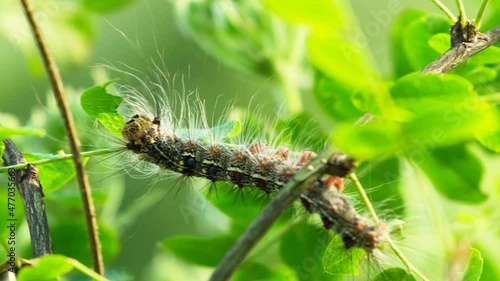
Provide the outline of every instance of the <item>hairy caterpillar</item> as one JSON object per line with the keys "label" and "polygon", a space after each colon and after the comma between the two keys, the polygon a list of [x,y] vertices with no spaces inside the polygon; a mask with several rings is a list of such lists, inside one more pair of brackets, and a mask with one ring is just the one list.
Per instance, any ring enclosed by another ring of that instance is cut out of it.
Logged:
{"label": "hairy caterpillar", "polygon": [[[161,100],[158,109],[163,115],[150,118],[151,114],[144,110],[148,108],[146,99],[140,95],[132,95],[125,99],[130,112],[136,112],[123,127],[122,134],[125,140],[127,149],[138,155],[139,160],[151,163],[158,166],[162,169],[172,171],[187,176],[201,177],[213,182],[223,181],[231,183],[240,188],[248,187],[260,189],[266,193],[277,192],[302,168],[316,155],[310,152],[296,153],[284,147],[273,148],[261,142],[245,144],[235,144],[212,130],[203,130],[190,128],[186,131],[179,130],[176,124],[184,123],[194,113],[189,110],[181,113],[181,117],[175,117],[167,101]],[[352,159],[342,154],[337,154],[327,162],[329,166],[326,176],[312,184],[301,197],[302,204],[309,212],[319,214],[325,228],[331,230],[341,238],[346,249],[355,247],[364,249],[367,253],[371,253],[380,246],[386,235],[383,225],[371,225],[368,221],[358,214],[341,192],[342,186],[342,178],[354,168]],[[198,103],[199,112],[204,112],[202,104]],[[207,124],[203,116],[200,124]]]}

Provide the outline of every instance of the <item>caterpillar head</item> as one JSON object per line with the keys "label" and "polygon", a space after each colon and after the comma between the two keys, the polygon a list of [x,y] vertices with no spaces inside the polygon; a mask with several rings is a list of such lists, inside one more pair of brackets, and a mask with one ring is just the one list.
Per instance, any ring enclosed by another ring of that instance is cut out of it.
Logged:
{"label": "caterpillar head", "polygon": [[156,136],[159,132],[160,121],[156,118],[153,120],[143,115],[138,115],[136,114],[125,124],[122,130],[122,135],[130,144],[135,145],[139,145],[143,143],[146,143]]}

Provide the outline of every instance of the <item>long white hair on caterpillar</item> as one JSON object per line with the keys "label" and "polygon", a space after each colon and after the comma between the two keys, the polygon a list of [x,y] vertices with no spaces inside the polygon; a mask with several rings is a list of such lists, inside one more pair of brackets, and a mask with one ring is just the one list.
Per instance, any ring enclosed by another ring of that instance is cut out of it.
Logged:
{"label": "long white hair on caterpillar", "polygon": [[[181,177],[194,177],[203,178],[213,183],[220,182],[230,182],[236,189],[251,188],[261,190],[266,194],[278,192],[301,169],[317,154],[309,151],[295,152],[286,145],[282,145],[286,139],[286,129],[274,134],[271,129],[267,135],[263,133],[262,123],[253,123],[244,130],[239,122],[231,122],[209,126],[202,101],[195,93],[186,93],[184,86],[177,92],[168,75],[157,67],[151,81],[145,81],[136,74],[111,68],[129,76],[138,81],[140,88],[135,88],[128,85],[120,85],[116,87],[123,101],[116,110],[128,117],[121,133],[126,142],[125,148],[136,156],[135,164],[142,163],[154,169],[145,173],[149,175],[155,175],[166,170],[165,174],[176,174]],[[355,168],[355,162],[346,155],[339,153],[326,161],[330,167],[326,175],[307,188],[300,201],[308,211],[319,215],[326,229],[331,230],[340,237],[345,248],[360,248],[369,253],[373,252],[386,238],[384,226],[373,224],[359,215],[342,193],[342,179]],[[250,115],[246,121],[251,122],[254,116]]]}

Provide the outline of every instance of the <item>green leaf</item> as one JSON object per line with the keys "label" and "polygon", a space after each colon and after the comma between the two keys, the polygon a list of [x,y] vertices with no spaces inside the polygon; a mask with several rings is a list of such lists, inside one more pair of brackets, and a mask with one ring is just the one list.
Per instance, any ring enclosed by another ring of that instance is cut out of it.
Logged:
{"label": "green leaf", "polygon": [[410,273],[405,270],[401,268],[391,268],[386,270],[385,270],[376,276],[373,280],[376,281],[391,281],[395,280],[402,281],[416,281],[416,280]]}
{"label": "green leaf", "polygon": [[500,108],[498,108],[496,114],[496,122],[494,126],[490,126],[489,128],[485,128],[482,130],[477,132],[476,135],[477,138],[480,143],[487,148],[495,152],[500,152]]}
{"label": "green leaf", "polygon": [[429,40],[429,46],[437,52],[439,53],[443,53],[447,51],[450,47],[450,41],[451,39],[449,34],[447,33],[440,33],[433,35]]}
{"label": "green leaf", "polygon": [[238,269],[235,273],[231,278],[232,281],[245,281],[249,280],[270,281],[282,281],[284,280],[297,281],[299,280],[293,270],[285,266],[280,266],[272,265],[272,269],[268,267],[261,264],[244,262]]}
{"label": "green leaf", "polygon": [[314,91],[315,97],[323,111],[330,116],[333,120],[340,121],[354,121],[360,118],[365,113],[356,107],[354,100],[355,97],[352,93],[352,88],[347,87],[343,84],[337,83],[318,73],[316,79]]}
{"label": "green leaf", "polygon": [[[289,45],[281,40],[268,40],[275,37],[276,29],[279,25],[279,30],[288,34],[295,34],[297,28],[285,24],[277,19],[275,15],[268,12],[260,1],[243,1],[226,3],[211,1],[192,1],[174,5],[178,23],[183,31],[187,32],[204,50],[226,64],[243,72],[256,74],[267,77],[276,75],[275,60],[278,49],[287,53],[295,43]],[[263,52],[263,48],[270,51]]]}
{"label": "green leaf", "polygon": [[500,63],[500,47],[492,46],[491,46],[471,57],[470,62],[470,63],[477,64],[482,64],[495,65]]}
{"label": "green leaf", "polygon": [[[395,104],[407,112],[404,122],[395,122],[387,120],[378,119],[362,126],[342,125],[336,131],[333,137],[335,144],[343,151],[359,159],[367,160],[394,155],[399,150],[410,154],[421,153],[436,148],[459,143],[481,137],[487,143],[494,144],[494,133],[499,127],[498,116],[490,105],[480,100],[475,92],[471,83],[462,77],[454,75],[447,75],[441,76],[426,74],[410,74],[397,81],[391,89],[391,93]],[[400,120],[405,114],[400,114]]]}
{"label": "green leaf", "polygon": [[410,157],[426,174],[439,192],[450,199],[471,204],[477,204],[485,201],[489,197],[480,190],[480,185],[484,172],[484,168],[482,163],[478,157],[471,152],[463,145],[456,145],[448,147],[438,148],[430,152],[423,151],[423,157]]}
{"label": "green leaf", "polygon": [[41,257],[31,266],[25,266],[22,268],[17,276],[17,281],[52,281],[61,280],[62,277],[74,269],[76,269],[95,280],[109,280],[97,274],[91,269],[85,266],[78,261],[71,258],[60,255],[47,255],[42,257]]}
{"label": "green leaf", "polygon": [[37,261],[35,265],[28,267],[24,267],[19,273],[17,277],[17,281],[35,281],[54,280],[68,273],[73,270],[73,266],[66,256],[58,255],[49,255],[42,257]]}
{"label": "green leaf", "polygon": [[481,253],[476,249],[475,248],[471,248],[471,253],[470,253],[468,266],[463,278],[462,277],[462,281],[476,281],[480,280],[483,268],[483,258],[481,257]]}
{"label": "green leaf", "polygon": [[356,107],[362,111],[368,111],[374,113],[379,113],[391,107],[386,84],[382,81],[378,72],[371,64],[369,59],[360,48],[341,37],[333,35],[331,32],[315,32],[308,37],[307,46],[309,58],[314,68],[318,70],[330,79],[332,83],[339,84],[339,87],[350,90],[351,99],[356,100]]}
{"label": "green leaf", "polygon": [[[479,280],[483,281],[496,280],[500,280],[500,271],[497,264],[500,264],[500,258],[497,253],[496,248],[490,246],[493,245],[499,245],[499,239],[498,235],[494,236],[493,241],[490,241],[491,234],[487,231],[482,231],[482,234],[486,234],[484,236],[478,237],[477,242],[483,245],[475,245],[469,249],[477,249],[480,253],[483,264],[482,266],[481,277]],[[500,181],[497,187],[497,191],[500,191]],[[463,269],[464,273],[467,272],[467,269]],[[473,254],[472,250],[469,259]],[[487,243],[481,243],[485,241]]]}
{"label": "green leaf", "polygon": [[[17,188],[14,184],[13,174],[12,172],[10,176],[6,174],[0,176],[0,186],[4,187],[0,189],[0,204],[6,208],[0,209],[0,217],[4,218],[4,220],[9,219],[15,219],[18,226],[24,225],[26,216],[25,215],[25,210],[22,204],[22,199],[19,192]],[[10,247],[10,245],[7,245],[7,240],[11,235],[10,229],[6,223],[5,226],[0,229],[0,239],[5,242],[4,247],[0,247],[5,249],[5,246]],[[13,215],[8,208],[10,203],[11,204],[15,202],[15,209]],[[10,192],[9,188],[14,188],[14,195]],[[19,257],[19,250],[17,254]],[[16,231],[20,231],[17,228]],[[14,199],[15,201],[11,201]]]}
{"label": "green leaf", "polygon": [[484,108],[485,115],[479,109],[471,112],[455,110],[451,110],[443,112],[433,112],[418,116],[402,125],[402,133],[400,137],[406,139],[407,143],[403,143],[405,152],[417,154],[423,151],[431,150],[436,147],[441,147],[460,143],[474,139],[477,133],[494,124],[490,117],[488,112],[490,108]]}
{"label": "green leaf", "polygon": [[331,232],[326,232],[322,229],[303,222],[295,225],[288,230],[282,237],[279,250],[280,258],[289,266],[295,269],[300,280],[332,280],[336,278],[327,274],[325,274],[322,263],[325,250],[329,244],[328,242],[332,237]]}
{"label": "green leaf", "polygon": [[106,87],[113,82],[109,82],[101,86],[96,86],[88,89],[82,94],[80,102],[82,107],[87,114],[93,118],[95,118],[107,129],[116,136],[121,136],[121,131],[125,123],[124,117],[117,113],[117,109],[122,101],[122,97],[115,96],[110,94],[106,91]]}
{"label": "green leaf", "polygon": [[403,48],[409,63],[413,71],[418,71],[422,69],[437,58],[441,53],[433,49],[429,44],[429,42],[433,35],[440,33],[449,33],[450,23],[446,18],[439,16],[434,16],[430,15],[430,16],[421,17],[412,21],[412,22],[408,24],[403,32],[402,41],[403,39]]}
{"label": "green leaf", "polygon": [[[321,128],[321,126],[316,118],[310,114],[305,112],[281,119],[279,119],[273,127],[274,135],[280,137],[274,141],[277,143],[284,144],[292,144],[292,147],[305,148],[310,149],[313,151],[321,151],[329,137],[325,133]],[[303,134],[306,130],[309,134]]]}
{"label": "green leaf", "polygon": [[41,137],[45,136],[45,132],[44,130],[29,128],[14,128],[0,127],[0,141],[6,138],[8,138],[15,135],[34,135],[41,136]]}
{"label": "green leaf", "polygon": [[414,152],[414,148],[421,150],[420,146],[427,146],[426,150],[458,143],[469,140],[498,128],[497,117],[493,108],[488,104],[479,99],[471,83],[464,78],[454,75],[446,75],[442,76],[427,74],[411,74],[399,79],[391,89],[391,93],[396,105],[411,113],[414,116],[402,124],[402,133],[401,138],[406,140],[404,149],[408,152]]}
{"label": "green leaf", "polygon": [[357,275],[359,274],[358,265],[361,260],[366,256],[366,252],[362,249],[358,248],[345,249],[345,247],[340,237],[335,235],[325,251],[323,258],[323,263],[324,271],[330,274],[346,274]]}
{"label": "green leaf", "polygon": [[406,76],[398,80],[390,90],[391,95],[397,105],[417,115],[421,115],[425,112],[436,111],[442,112],[449,109],[453,106],[457,106],[469,101],[477,96],[471,83],[464,78],[454,75],[438,75],[414,73]]}
{"label": "green leaf", "polygon": [[204,266],[215,267],[222,259],[224,255],[236,241],[237,237],[226,235],[224,236],[220,236],[207,238],[188,236],[178,236],[165,239],[161,243],[162,247],[172,252],[176,256],[190,263]]}
{"label": "green leaf", "polygon": [[405,10],[400,14],[394,22],[392,26],[391,32],[392,52],[394,65],[393,66],[396,77],[401,77],[409,73],[416,71],[408,62],[410,56],[405,52],[404,43],[404,34],[409,24],[423,17],[427,14],[425,12],[416,10]]}
{"label": "green leaf", "polygon": [[205,189],[208,200],[226,215],[233,219],[233,223],[239,226],[244,227],[248,226],[260,213],[271,198],[270,196],[265,197],[262,191],[252,188],[239,188],[235,190],[234,185],[229,183],[221,183],[216,184],[218,185],[216,190],[210,189]]}
{"label": "green leaf", "polygon": [[474,65],[470,63],[469,63],[463,67],[466,69],[462,75],[462,76],[469,80],[469,81],[475,85],[481,85],[486,84],[493,81],[497,76],[497,70],[494,69],[489,67],[481,66]]}
{"label": "green leaf", "polygon": [[405,209],[405,202],[403,201],[401,192],[399,187],[400,179],[400,164],[397,158],[396,157],[384,160],[377,160],[366,163],[357,169],[359,171],[363,171],[363,176],[359,179],[363,186],[373,189],[370,193],[370,201],[376,206],[384,206],[384,209],[388,210],[399,217],[404,217]]}
{"label": "green leaf", "polygon": [[401,149],[404,145],[401,130],[401,125],[395,122],[376,120],[360,127],[355,127],[351,124],[342,124],[335,132],[333,139],[334,143],[340,150],[356,159],[363,160],[367,160],[387,157],[393,155]]}
{"label": "green leaf", "polygon": [[[69,216],[57,221],[57,224],[51,226],[51,234],[54,251],[69,257],[71,257],[88,266],[92,265],[92,260],[87,243],[82,243],[82,241],[88,241],[88,236],[87,227],[83,219],[78,220],[73,217]],[[99,223],[99,238],[101,242],[103,259],[106,262],[112,259],[119,251],[119,242],[118,237],[113,229],[109,226],[105,224]],[[64,216],[64,214],[60,214],[59,216]]]}
{"label": "green leaf", "polygon": [[[56,190],[60,188],[77,174],[74,168],[74,164],[71,159],[63,161],[59,161],[37,166],[39,171],[38,175],[43,188],[43,193],[48,193]],[[59,155],[49,154],[33,154],[25,153],[24,155],[25,159],[29,162],[46,159],[55,159],[59,158]],[[88,158],[83,158],[84,164],[88,161]]]}
{"label": "green leaf", "polygon": [[496,129],[479,135],[477,139],[483,145],[487,148],[490,149],[495,152],[500,152],[500,130]]}
{"label": "green leaf", "polygon": [[103,1],[101,0],[83,0],[83,6],[88,10],[99,13],[106,13],[114,11],[124,7],[132,2],[134,0],[107,0]]}
{"label": "green leaf", "polygon": [[338,1],[324,0],[309,1],[295,0],[264,0],[263,2],[267,9],[275,13],[284,19],[292,23],[300,23],[307,24],[312,26],[331,29],[333,27],[337,28],[343,25],[343,20],[345,13],[340,6],[336,2]]}
{"label": "green leaf", "polygon": [[[79,191],[75,189],[70,190],[68,189],[64,189],[59,192],[51,193],[50,196],[45,197],[44,199],[47,204],[54,204],[62,209],[73,210],[80,210],[82,202],[81,195]],[[92,195],[94,202],[95,206],[100,206],[109,203],[109,197],[107,192],[103,190],[93,190]]]}

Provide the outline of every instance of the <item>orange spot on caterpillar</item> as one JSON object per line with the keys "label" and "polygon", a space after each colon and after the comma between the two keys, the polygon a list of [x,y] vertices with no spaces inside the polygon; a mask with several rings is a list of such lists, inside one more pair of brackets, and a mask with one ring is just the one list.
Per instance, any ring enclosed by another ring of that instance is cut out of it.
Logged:
{"label": "orange spot on caterpillar", "polygon": [[258,154],[266,149],[267,145],[264,143],[256,143],[258,144],[253,144],[248,147],[248,150],[253,154]]}
{"label": "orange spot on caterpillar", "polygon": [[300,160],[299,161],[298,166],[305,166],[309,161],[312,157],[313,156],[313,152],[309,151],[304,151],[302,155]]}
{"label": "orange spot on caterpillar", "polygon": [[342,192],[344,187],[343,183],[343,179],[342,177],[334,176],[329,176],[324,182],[326,186],[335,188],[340,192]]}
{"label": "orange spot on caterpillar", "polygon": [[287,160],[288,159],[288,155],[289,149],[285,147],[281,147],[276,151],[275,156],[278,160],[279,159]]}
{"label": "orange spot on caterpillar", "polygon": [[215,157],[219,156],[219,152],[220,152],[218,145],[214,145],[210,146],[209,150],[209,154],[211,157]]}

